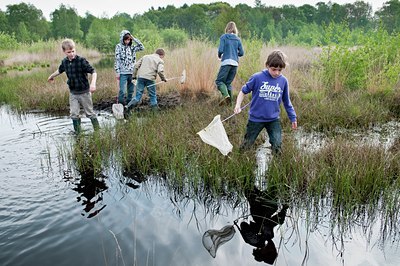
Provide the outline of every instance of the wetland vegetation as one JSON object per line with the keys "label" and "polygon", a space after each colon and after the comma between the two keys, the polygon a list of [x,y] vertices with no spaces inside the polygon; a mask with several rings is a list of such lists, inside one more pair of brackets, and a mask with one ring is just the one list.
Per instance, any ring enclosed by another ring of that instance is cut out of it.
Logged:
{"label": "wetland vegetation", "polygon": [[[233,85],[235,96],[251,74],[262,69],[268,54],[274,49],[281,49],[288,55],[289,65],[283,73],[289,79],[292,102],[297,112],[302,138],[312,138],[313,134],[322,134],[326,141],[317,148],[308,149],[290,129],[287,117],[282,112],[283,138],[282,155],[271,158],[261,177],[257,175],[256,148],[263,144],[264,138],[258,139],[256,147],[250,151],[239,152],[238,147],[243,137],[247,120],[246,111],[223,123],[234,149],[228,156],[223,156],[214,148],[202,142],[196,133],[205,127],[218,113],[223,118],[233,114],[233,107],[218,107],[219,95],[213,83],[220,63],[216,59],[215,42],[193,38],[168,47],[165,62],[167,77],[175,77],[186,71],[186,83],[170,81],[157,87],[161,110],[157,113],[148,112],[145,104],[126,121],[104,122],[99,132],[88,131],[69,142],[58,144],[58,158],[73,168],[98,176],[111,167],[137,177],[158,179],[170,186],[178,199],[198,198],[210,206],[209,212],[217,214],[221,198],[227,198],[232,209],[236,208],[245,191],[252,188],[260,178],[265,186],[277,187],[279,202],[290,206],[292,218],[305,217],[311,229],[327,216],[331,232],[350,233],[355,225],[362,225],[365,235],[372,235],[372,227],[379,219],[381,234],[378,240],[383,244],[389,239],[394,242],[399,240],[400,168],[400,35],[379,28],[372,34],[357,34],[345,29],[335,36],[337,43],[318,47],[286,45],[278,45],[274,42],[266,43],[261,37],[253,36],[243,39],[246,54],[241,61],[238,74]],[[24,46],[20,50],[4,51],[0,83],[0,103],[10,106],[16,113],[38,111],[68,115],[68,93],[65,76],[50,84],[46,82],[48,75],[56,69],[62,57],[58,41],[48,41]],[[118,91],[112,67],[99,65],[98,70],[97,90],[93,95],[94,105],[109,111]],[[107,56],[80,45],[76,52],[94,62]],[[169,46],[161,40],[145,43],[148,51],[161,45]],[[365,137],[372,130],[380,134],[377,142]],[[390,124],[387,131],[381,129]],[[353,39],[359,41],[355,47]],[[173,99],[172,104],[164,102]],[[332,27],[331,32],[338,28]]]}

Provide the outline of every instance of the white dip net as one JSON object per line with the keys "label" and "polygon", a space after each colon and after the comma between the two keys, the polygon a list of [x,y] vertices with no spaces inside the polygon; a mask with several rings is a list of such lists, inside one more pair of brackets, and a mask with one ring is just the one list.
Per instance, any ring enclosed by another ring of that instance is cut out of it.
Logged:
{"label": "white dip net", "polygon": [[113,104],[112,106],[112,110],[113,114],[114,115],[116,119],[124,119],[124,106],[122,104],[118,103],[117,104]]}
{"label": "white dip net", "polygon": [[205,128],[198,132],[196,133],[201,137],[202,141],[212,146],[217,148],[222,154],[226,156],[229,152],[231,152],[233,147],[229,140],[219,115],[218,115],[216,116],[215,116],[212,122]]}

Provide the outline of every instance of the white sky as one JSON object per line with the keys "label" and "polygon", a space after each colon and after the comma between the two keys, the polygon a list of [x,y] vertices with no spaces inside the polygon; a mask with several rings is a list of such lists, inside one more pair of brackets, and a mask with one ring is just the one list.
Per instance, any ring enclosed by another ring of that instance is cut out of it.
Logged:
{"label": "white sky", "polygon": [[[111,1],[103,0],[25,0],[0,0],[0,10],[4,12],[7,9],[6,6],[12,4],[18,4],[22,2],[33,4],[37,8],[41,10],[46,18],[49,19],[50,13],[59,8],[62,3],[67,6],[75,8],[80,16],[84,16],[87,11],[97,17],[111,17],[118,13],[126,13],[130,15],[137,14],[141,14],[147,11],[152,7],[156,9],[159,7],[165,7],[168,5],[173,5],[178,8],[185,4],[190,5],[194,3],[201,3],[206,4],[222,1],[199,0],[113,0]],[[261,2],[267,6],[280,6],[288,4],[292,4],[296,6],[300,6],[306,4],[314,5],[319,2],[323,2],[328,3],[328,1],[320,0],[273,0],[261,0]],[[233,7],[240,3],[246,4],[252,7],[254,7],[255,0],[226,0],[221,2],[227,2]],[[383,3],[390,1],[388,0],[364,0],[364,2],[369,3],[375,11],[383,6]],[[356,1],[340,0],[333,0],[332,3],[344,4],[347,3],[353,3]]]}

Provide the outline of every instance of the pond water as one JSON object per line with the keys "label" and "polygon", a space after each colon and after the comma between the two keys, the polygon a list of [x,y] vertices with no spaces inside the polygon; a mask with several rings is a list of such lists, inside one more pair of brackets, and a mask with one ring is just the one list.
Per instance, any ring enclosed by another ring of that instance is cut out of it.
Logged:
{"label": "pond water", "polygon": [[[59,156],[60,143],[67,146],[74,141],[71,120],[66,116],[52,116],[42,113],[14,114],[5,106],[1,106],[0,112],[0,265],[140,265],[265,265],[265,262],[257,262],[252,255],[254,248],[245,242],[237,230],[231,239],[219,247],[214,259],[203,246],[202,237],[208,229],[218,229],[232,225],[235,219],[247,213],[250,204],[244,199],[221,198],[214,199],[205,195],[193,195],[176,191],[165,180],[155,177],[149,177],[143,182],[123,176],[119,167],[104,170],[101,176],[89,182],[72,170],[70,164]],[[284,224],[274,228],[275,237],[273,238],[278,254],[275,265],[400,265],[398,253],[398,240],[382,242],[380,218],[367,231],[362,226],[356,227],[348,234],[344,235],[328,228],[329,214],[322,211],[319,225],[311,228],[301,210],[289,207]],[[113,123],[112,115],[104,113],[99,118],[101,124]],[[91,126],[89,119],[83,119],[83,127],[90,132]]]}

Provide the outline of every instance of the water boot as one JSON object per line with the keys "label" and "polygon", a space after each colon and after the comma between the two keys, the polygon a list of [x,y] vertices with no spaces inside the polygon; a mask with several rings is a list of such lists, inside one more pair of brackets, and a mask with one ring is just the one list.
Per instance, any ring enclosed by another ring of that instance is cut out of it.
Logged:
{"label": "water boot", "polygon": [[231,105],[232,105],[233,101],[233,94],[232,89],[228,89],[228,93],[230,98],[229,97],[229,101],[228,104]]}
{"label": "water boot", "polygon": [[79,118],[75,119],[72,119],[73,123],[74,130],[77,135],[80,134],[81,130],[81,119]]}
{"label": "water boot", "polygon": [[99,124],[98,120],[95,116],[94,118],[90,118],[92,124],[95,131],[98,131],[100,127]]}
{"label": "water boot", "polygon": [[219,86],[218,84],[218,89],[221,93],[223,98],[220,102],[219,104],[220,106],[225,105],[227,105],[230,101],[230,96],[228,92],[228,90],[225,84],[220,84]]}

